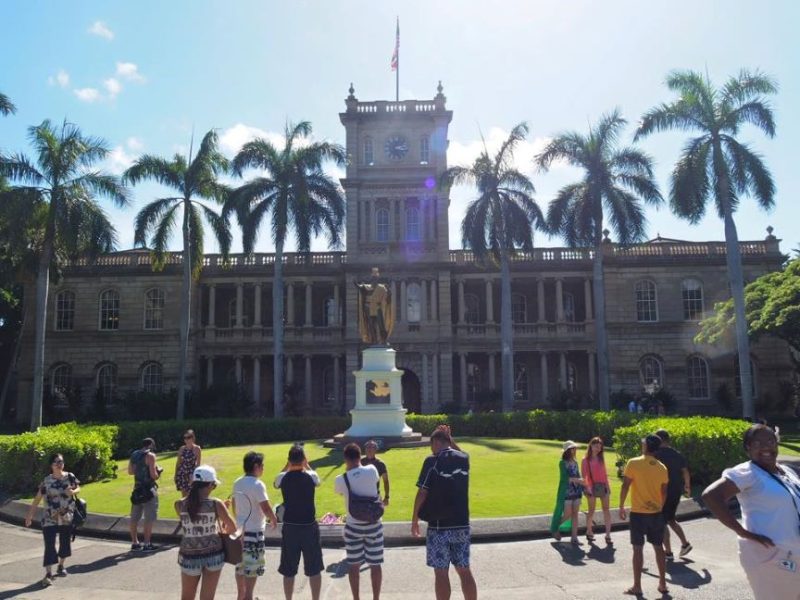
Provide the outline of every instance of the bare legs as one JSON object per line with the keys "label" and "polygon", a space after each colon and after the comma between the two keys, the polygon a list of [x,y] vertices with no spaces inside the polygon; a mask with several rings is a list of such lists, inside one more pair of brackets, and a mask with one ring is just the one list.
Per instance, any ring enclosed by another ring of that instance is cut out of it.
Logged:
{"label": "bare legs", "polygon": [[237,600],[253,600],[253,592],[257,581],[257,577],[246,577],[242,575],[236,575],[237,591]]}
{"label": "bare legs", "polygon": [[580,512],[580,499],[570,500],[572,499],[567,499],[564,504],[564,508],[561,522],[559,526],[571,519],[571,538],[573,542],[577,542],[578,538],[577,537],[578,523]]}
{"label": "bare legs", "polygon": [[678,522],[674,518],[671,522],[670,520],[665,527],[664,534],[664,549],[667,554],[672,554],[670,528],[674,531],[679,538],[682,546],[688,545],[688,541],[682,528]]}
{"label": "bare legs", "polygon": [[[313,576],[309,577],[309,584],[312,600],[319,600],[321,587],[321,575],[318,574]],[[291,600],[293,595],[294,587],[294,577],[284,577],[283,580],[284,595],[286,600]]]}
{"label": "bare legs", "polygon": [[[604,520],[606,538],[608,539],[611,533],[611,524],[612,524],[610,512],[609,494],[606,494],[600,498]],[[586,525],[587,537],[593,537],[593,521],[596,505],[597,497],[593,495],[589,495],[587,498],[588,502],[587,521]]]}
{"label": "bare legs", "polygon": [[[633,566],[634,584],[626,593],[636,595],[641,594],[642,590],[641,583],[641,578],[643,567],[643,545],[633,545],[633,558],[632,562]],[[667,588],[665,576],[665,565],[666,561],[663,547],[659,545],[653,544],[659,576],[658,592],[662,593],[666,593]]]}
{"label": "bare legs", "polygon": [[[463,595],[465,600],[477,600],[477,588],[476,583],[469,567],[454,567],[459,576]],[[451,595],[451,589],[448,569],[434,569],[435,577],[435,592],[436,600],[449,600]]]}
{"label": "bare legs", "polygon": [[[349,564],[348,574],[349,582],[353,598],[353,600],[360,600],[360,570],[361,564]],[[382,569],[380,565],[370,565],[370,574],[373,600],[378,600],[380,597],[380,593],[382,582]]]}

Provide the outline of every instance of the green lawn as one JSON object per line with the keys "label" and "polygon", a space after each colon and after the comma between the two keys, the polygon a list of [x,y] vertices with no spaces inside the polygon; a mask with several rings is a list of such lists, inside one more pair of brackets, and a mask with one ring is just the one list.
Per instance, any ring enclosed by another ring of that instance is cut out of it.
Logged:
{"label": "green lawn", "polygon": [[[472,517],[498,517],[550,513],[553,508],[558,481],[558,463],[561,452],[561,441],[475,438],[459,440],[460,445],[471,456],[470,497]],[[412,449],[392,449],[380,455],[388,466],[391,488],[391,503],[386,512],[385,520],[409,520],[416,491],[415,483],[423,460],[430,452],[428,447]],[[252,447],[248,446],[204,450],[203,461],[215,467],[222,482],[217,491],[218,498],[230,494],[233,482],[241,473],[241,461],[246,450],[255,449],[265,454],[265,480],[272,503],[280,502],[280,492],[272,487],[272,480],[285,463],[288,443]],[[333,492],[335,477],[344,471],[341,452],[325,449],[315,443],[306,443],[306,450],[311,464],[323,481],[317,492],[317,516],[329,512],[344,513],[343,499]],[[83,486],[82,493],[92,513],[128,514],[132,478],[126,474],[126,461],[119,461],[118,478]],[[172,503],[179,497],[172,483],[175,464],[174,453],[159,455],[159,464],[164,467],[160,499],[160,517],[173,518]],[[618,498],[619,481],[615,475],[616,454],[607,450],[606,461],[610,475],[613,502]],[[578,451],[580,458],[586,451],[582,448]]]}
{"label": "green lawn", "polygon": [[785,455],[800,456],[800,435],[796,434],[785,434],[781,433],[781,441],[779,453]]}

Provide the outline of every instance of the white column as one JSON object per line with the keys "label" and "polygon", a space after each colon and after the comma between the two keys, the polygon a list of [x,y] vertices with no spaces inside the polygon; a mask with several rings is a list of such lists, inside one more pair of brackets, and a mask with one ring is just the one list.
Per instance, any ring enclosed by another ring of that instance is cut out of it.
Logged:
{"label": "white column", "polygon": [[286,318],[287,322],[287,326],[292,327],[295,325],[294,304],[294,282],[289,282],[286,287],[287,291],[287,314]]}
{"label": "white column", "polygon": [[340,377],[340,357],[338,354],[333,356],[333,374],[334,396],[334,403],[337,410],[341,405],[340,390],[341,386]]}
{"label": "white column", "polygon": [[206,387],[211,387],[214,382],[214,356],[208,356],[207,359],[206,383]]}
{"label": "white column", "polygon": [[[392,280],[390,284],[391,305],[390,309],[392,314],[393,319],[396,323],[398,319],[397,317],[398,311],[397,311],[399,300],[397,293],[397,288],[396,281]],[[361,310],[360,306],[358,310]]]}
{"label": "white column", "polygon": [[463,325],[465,321],[465,305],[464,282],[461,278],[458,282],[458,324]]}
{"label": "white column", "polygon": [[422,406],[427,407],[429,403],[429,381],[428,358],[428,354],[422,354]]}
{"label": "white column", "polygon": [[439,403],[439,376],[438,357],[438,353],[434,352],[432,355],[432,379],[434,412],[438,409]]}
{"label": "white column", "polygon": [[215,284],[209,284],[209,290],[208,323],[209,327],[215,327],[215,312],[216,308],[215,295]]}
{"label": "white column", "polygon": [[305,312],[304,325],[307,327],[311,327],[313,323],[312,318],[312,284],[310,280],[307,280],[305,284]]}
{"label": "white column", "polygon": [[493,294],[493,285],[491,279],[487,279],[485,284],[486,304],[486,323],[490,324],[494,323]]}
{"label": "white column", "polygon": [[261,327],[261,302],[262,288],[261,284],[254,284],[254,312],[253,327]]}
{"label": "white column", "polygon": [[488,353],[488,365],[489,385],[489,389],[492,390],[496,389],[496,369],[495,371],[496,364],[495,357],[495,353]]}
{"label": "white column", "polygon": [[428,321],[428,281],[423,279],[421,282],[421,321],[424,322]]}
{"label": "white column", "polygon": [[541,388],[542,394],[542,402],[543,404],[547,402],[549,393],[548,376],[548,361],[546,352],[541,352],[540,355]]}
{"label": "white column", "polygon": [[584,280],[584,288],[585,308],[586,316],[585,321],[591,321],[594,317],[593,313],[592,298],[592,292],[591,279],[588,278]]}
{"label": "white column", "polygon": [[439,318],[438,303],[437,282],[435,279],[431,281],[431,311],[430,320],[438,322]]}
{"label": "white column", "polygon": [[460,384],[461,404],[467,403],[467,375],[466,368],[467,370],[466,353],[459,353],[460,367]]}
{"label": "white column", "polygon": [[305,405],[307,409],[312,409],[312,374],[311,370],[312,366],[311,355],[305,355],[304,387],[305,389]]}
{"label": "white column", "polygon": [[241,385],[242,381],[242,360],[241,356],[235,356],[235,377],[237,385]]}
{"label": "white column", "polygon": [[538,322],[542,323],[546,321],[545,299],[544,280],[541,278],[537,278],[537,294],[538,316]]}
{"label": "white column", "polygon": [[243,283],[237,283],[236,286],[235,321],[235,327],[240,329],[243,325]]}
{"label": "white column", "polygon": [[559,366],[560,388],[562,390],[567,390],[567,359],[566,352],[559,352]]}
{"label": "white column", "polygon": [[595,360],[595,353],[591,351],[587,352],[588,362],[588,366],[589,386],[590,392],[593,396],[596,392],[596,383]]}
{"label": "white column", "polygon": [[358,209],[360,216],[359,241],[366,241],[367,239],[366,231],[367,223],[366,207],[366,203],[367,202],[363,201],[359,203]]}
{"label": "white column", "polygon": [[402,279],[401,283],[400,304],[400,320],[403,322],[407,322],[407,308],[406,281]]}
{"label": "white column", "polygon": [[294,382],[293,356],[286,354],[286,378],[285,383],[290,384]]}
{"label": "white column", "polygon": [[253,401],[256,406],[261,406],[261,365],[260,356],[256,355],[253,358],[253,380],[252,385]]}
{"label": "white column", "polygon": [[337,282],[334,286],[334,302],[336,313],[335,311],[334,323],[330,323],[337,326],[341,324],[341,320],[342,308],[340,305],[340,286]]}
{"label": "white column", "polygon": [[563,298],[563,280],[559,277],[556,281],[556,306],[557,322],[562,322],[565,320]]}

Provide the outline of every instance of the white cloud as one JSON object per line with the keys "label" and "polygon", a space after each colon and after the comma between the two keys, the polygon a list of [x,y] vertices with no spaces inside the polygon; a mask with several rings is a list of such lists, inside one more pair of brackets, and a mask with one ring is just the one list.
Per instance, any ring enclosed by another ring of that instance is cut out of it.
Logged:
{"label": "white cloud", "polygon": [[74,94],[78,97],[78,99],[84,102],[91,103],[95,102],[101,98],[100,92],[95,88],[81,88],[73,90]]}
{"label": "white cloud", "polygon": [[138,65],[130,62],[116,62],[116,75],[124,79],[140,83],[144,83],[146,80],[138,70]]}
{"label": "white cloud", "polygon": [[117,79],[113,78],[108,79],[104,80],[104,86],[108,94],[108,99],[113,99],[120,93],[122,89],[122,85]]}
{"label": "white cloud", "polygon": [[114,39],[114,34],[103,21],[95,21],[89,28],[87,31],[92,34],[110,41]]}
{"label": "white cloud", "polygon": [[244,144],[257,138],[263,138],[279,147],[283,147],[284,137],[282,134],[267,131],[240,123],[238,123],[233,126],[222,131],[219,135],[219,141],[222,152],[232,155],[238,152]]}
{"label": "white cloud", "polygon": [[[501,146],[507,139],[510,132],[498,127],[492,127],[482,141],[480,138],[463,143],[454,140],[449,144],[447,154],[448,166],[471,166],[474,161],[484,149],[484,142],[490,156],[494,156]],[[533,163],[534,156],[543,150],[552,139],[545,137],[539,137],[528,140],[523,140],[515,147],[513,164],[521,172],[531,174],[535,169]],[[559,167],[559,163],[552,166]]]}
{"label": "white cloud", "polygon": [[139,138],[131,136],[126,141],[127,146],[131,151],[138,152],[143,150],[144,146],[143,142]]}
{"label": "white cloud", "polygon": [[48,76],[48,84],[52,86],[57,85],[63,88],[68,87],[70,80],[69,74],[63,69],[59,69],[58,73],[54,76]]}
{"label": "white cloud", "polygon": [[136,158],[134,155],[128,153],[123,146],[120,145],[113,148],[109,153],[106,159],[105,167],[111,174],[120,175],[131,166]]}

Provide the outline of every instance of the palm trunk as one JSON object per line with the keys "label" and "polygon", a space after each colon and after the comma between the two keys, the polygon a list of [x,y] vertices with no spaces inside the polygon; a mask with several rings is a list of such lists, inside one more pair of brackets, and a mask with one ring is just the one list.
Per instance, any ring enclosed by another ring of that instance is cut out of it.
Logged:
{"label": "palm trunk", "polygon": [[33,380],[31,410],[31,431],[37,431],[42,424],[42,413],[46,327],[49,284],[49,270],[53,252],[53,240],[55,229],[52,215],[48,224],[37,273],[36,284],[35,342]]}
{"label": "palm trunk", "polygon": [[501,257],[501,360],[502,382],[502,412],[509,412],[513,411],[514,387],[513,354],[513,340],[511,306],[511,281],[509,259],[505,252]]}
{"label": "palm trunk", "polygon": [[191,299],[192,287],[192,261],[190,239],[190,210],[189,201],[185,199],[183,229],[183,275],[181,305],[181,313],[179,330],[180,346],[178,384],[177,412],[176,419],[183,420],[185,416],[185,398],[186,376],[188,357]]}
{"label": "palm trunk", "polygon": [[595,238],[599,241],[595,247],[595,254],[593,264],[593,294],[595,314],[594,316],[596,336],[598,376],[598,395],[599,405],[602,410],[610,410],[609,383],[609,365],[608,338],[606,324],[605,294],[604,277],[602,233]]}
{"label": "palm trunk", "polygon": [[274,418],[283,418],[284,410],[284,376],[283,353],[284,325],[283,314],[284,310],[283,275],[283,266],[282,262],[283,252],[283,240],[278,240],[276,244],[272,292],[273,308],[273,389]]}

